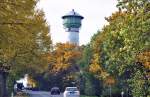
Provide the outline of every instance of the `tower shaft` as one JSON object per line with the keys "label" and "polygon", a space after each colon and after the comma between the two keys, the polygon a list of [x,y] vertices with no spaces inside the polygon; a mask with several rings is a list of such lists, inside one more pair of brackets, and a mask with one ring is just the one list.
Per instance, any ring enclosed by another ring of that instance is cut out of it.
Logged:
{"label": "tower shaft", "polygon": [[72,44],[80,45],[79,44],[79,32],[66,32],[67,37],[66,41]]}

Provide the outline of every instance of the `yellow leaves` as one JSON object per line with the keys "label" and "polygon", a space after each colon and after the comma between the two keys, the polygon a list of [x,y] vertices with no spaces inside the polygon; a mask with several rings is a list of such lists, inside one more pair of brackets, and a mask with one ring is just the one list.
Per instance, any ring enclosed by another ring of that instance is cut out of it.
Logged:
{"label": "yellow leaves", "polygon": [[52,73],[57,73],[61,71],[67,70],[69,68],[70,64],[65,64],[60,63],[56,64],[52,64],[53,66],[53,68],[49,71]]}
{"label": "yellow leaves", "polygon": [[89,71],[96,74],[99,72],[101,72],[102,69],[101,68],[99,64],[91,64],[89,67]]}
{"label": "yellow leaves", "polygon": [[125,17],[123,16],[127,13],[124,11],[125,12],[119,11],[116,12],[111,14],[113,15],[109,16],[111,17],[105,18],[108,22],[112,22],[114,20],[119,17]]}
{"label": "yellow leaves", "polygon": [[75,58],[77,58],[81,56],[81,52],[77,51],[66,51],[68,52],[64,52],[64,56],[65,62],[69,61]]}
{"label": "yellow leaves", "polygon": [[93,55],[94,61],[93,59],[93,63],[99,63],[99,59],[100,55],[97,53]]}
{"label": "yellow leaves", "polygon": [[101,78],[105,79],[109,76],[111,75],[107,72],[103,70],[103,72],[101,72]]}
{"label": "yellow leaves", "polygon": [[27,78],[28,82],[28,86],[33,87],[31,88],[35,88],[37,85],[36,79],[35,81],[31,76],[28,76]]}
{"label": "yellow leaves", "polygon": [[110,75],[100,66],[102,65],[99,64],[91,64],[89,67],[89,71],[95,75],[96,77],[102,79],[100,78],[105,79]]}
{"label": "yellow leaves", "polygon": [[57,43],[54,49],[54,51],[52,51],[50,55],[47,57],[51,66],[52,66],[52,68],[51,72],[60,72],[68,69],[73,66],[78,65],[76,64],[77,60],[81,58],[81,51],[78,49],[80,48],[75,45],[67,43],[63,44],[62,43],[58,43],[58,45]]}
{"label": "yellow leaves", "polygon": [[74,44],[71,44],[67,42],[68,43],[63,44],[64,49],[65,48],[69,48],[67,49],[71,48],[69,49],[73,48],[76,48],[78,46]]}
{"label": "yellow leaves", "polygon": [[[6,62],[10,62],[9,61],[13,56],[14,58],[15,53],[11,48],[7,48],[5,49],[4,49],[2,53],[3,53],[3,58],[4,58]],[[5,53],[4,54],[4,52],[5,52]]]}
{"label": "yellow leaves", "polygon": [[115,83],[116,82],[114,77],[110,76],[108,76],[104,81],[105,84],[108,85],[114,85]]}
{"label": "yellow leaves", "polygon": [[93,54],[93,59],[91,61],[92,63],[89,67],[90,72],[97,73],[97,72],[101,72],[102,70],[100,66],[99,58],[99,54],[98,53],[94,53],[96,54]]}
{"label": "yellow leaves", "polygon": [[150,70],[150,51],[144,51],[146,52],[139,53],[137,56],[137,61],[141,62],[145,67],[146,68]]}
{"label": "yellow leaves", "polygon": [[93,63],[89,66],[89,71],[95,75],[96,77],[104,79],[109,76],[109,75],[102,66],[102,64],[101,66],[99,59],[100,61],[100,55],[98,53],[94,53],[96,54],[93,54],[93,58],[91,62]]}
{"label": "yellow leaves", "polygon": [[149,69],[150,69],[150,62],[144,62],[144,66]]}

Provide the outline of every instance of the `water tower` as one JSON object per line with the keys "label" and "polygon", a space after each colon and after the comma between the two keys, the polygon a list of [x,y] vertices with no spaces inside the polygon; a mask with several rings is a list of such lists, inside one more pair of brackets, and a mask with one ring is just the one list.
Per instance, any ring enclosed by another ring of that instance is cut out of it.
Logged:
{"label": "water tower", "polygon": [[71,11],[67,14],[63,16],[62,17],[63,21],[63,25],[65,29],[67,36],[67,42],[79,45],[79,30],[81,26],[81,21],[84,17],[79,14],[73,10]]}

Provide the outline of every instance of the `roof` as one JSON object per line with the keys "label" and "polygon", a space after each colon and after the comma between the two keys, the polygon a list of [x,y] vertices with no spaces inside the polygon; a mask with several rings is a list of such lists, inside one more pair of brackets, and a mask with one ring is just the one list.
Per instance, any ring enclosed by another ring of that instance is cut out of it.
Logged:
{"label": "roof", "polygon": [[65,87],[68,88],[78,88],[76,87]]}
{"label": "roof", "polygon": [[73,16],[74,17],[78,17],[82,19],[85,18],[79,14],[78,13],[74,11],[74,9],[71,10],[73,11],[71,11],[65,15],[61,17],[63,18],[63,19],[67,17]]}
{"label": "roof", "polygon": [[54,88],[50,88],[53,89],[60,89],[57,87],[52,87]]}

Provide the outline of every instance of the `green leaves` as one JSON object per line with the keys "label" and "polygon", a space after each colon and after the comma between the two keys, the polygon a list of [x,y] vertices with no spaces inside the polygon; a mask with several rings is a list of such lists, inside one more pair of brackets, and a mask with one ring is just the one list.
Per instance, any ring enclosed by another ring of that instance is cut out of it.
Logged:
{"label": "green leaves", "polygon": [[45,59],[41,58],[44,53],[48,53],[50,50],[51,39],[48,35],[49,31],[49,28],[44,17],[44,13],[40,10],[35,8],[37,1],[38,0],[14,0],[16,1],[8,0],[1,0],[0,3],[0,60],[5,63],[10,64],[11,68],[10,72],[13,73],[17,72],[21,72],[21,70],[28,72],[29,68],[35,69],[39,72],[40,72],[42,68],[38,68],[37,64],[38,65],[44,68],[46,66]]}
{"label": "green leaves", "polygon": [[[105,70],[102,70],[108,73],[108,75],[113,75],[117,77],[118,78],[122,78],[122,80],[127,80],[127,79],[131,80],[131,83],[127,83],[128,85],[132,85],[132,90],[133,96],[138,97],[145,97],[147,90],[143,91],[143,87],[146,85],[144,83],[148,83],[149,79],[145,79],[143,83],[143,80],[135,81],[135,79],[138,80],[138,76],[140,78],[150,74],[147,73],[149,72],[143,72],[148,70],[146,69],[149,67],[148,63],[145,59],[147,58],[147,54],[150,50],[150,37],[149,39],[150,33],[149,34],[150,30],[149,24],[150,15],[148,10],[150,3],[148,0],[119,0],[118,7],[119,7],[119,11],[114,13],[109,17],[105,19],[109,22],[109,25],[105,26],[101,32],[95,35],[91,43],[91,45],[95,45],[92,47],[93,55],[97,54],[99,59],[92,57],[93,60],[98,60],[98,66]],[[137,55],[142,55],[138,53],[146,54],[142,56],[141,60],[144,58],[145,62],[138,60],[137,59]],[[136,62],[141,62],[142,65],[139,69]],[[137,84],[139,85],[139,88],[133,86]],[[99,76],[104,76],[101,74],[99,74]],[[139,94],[143,92],[143,95]]]}

